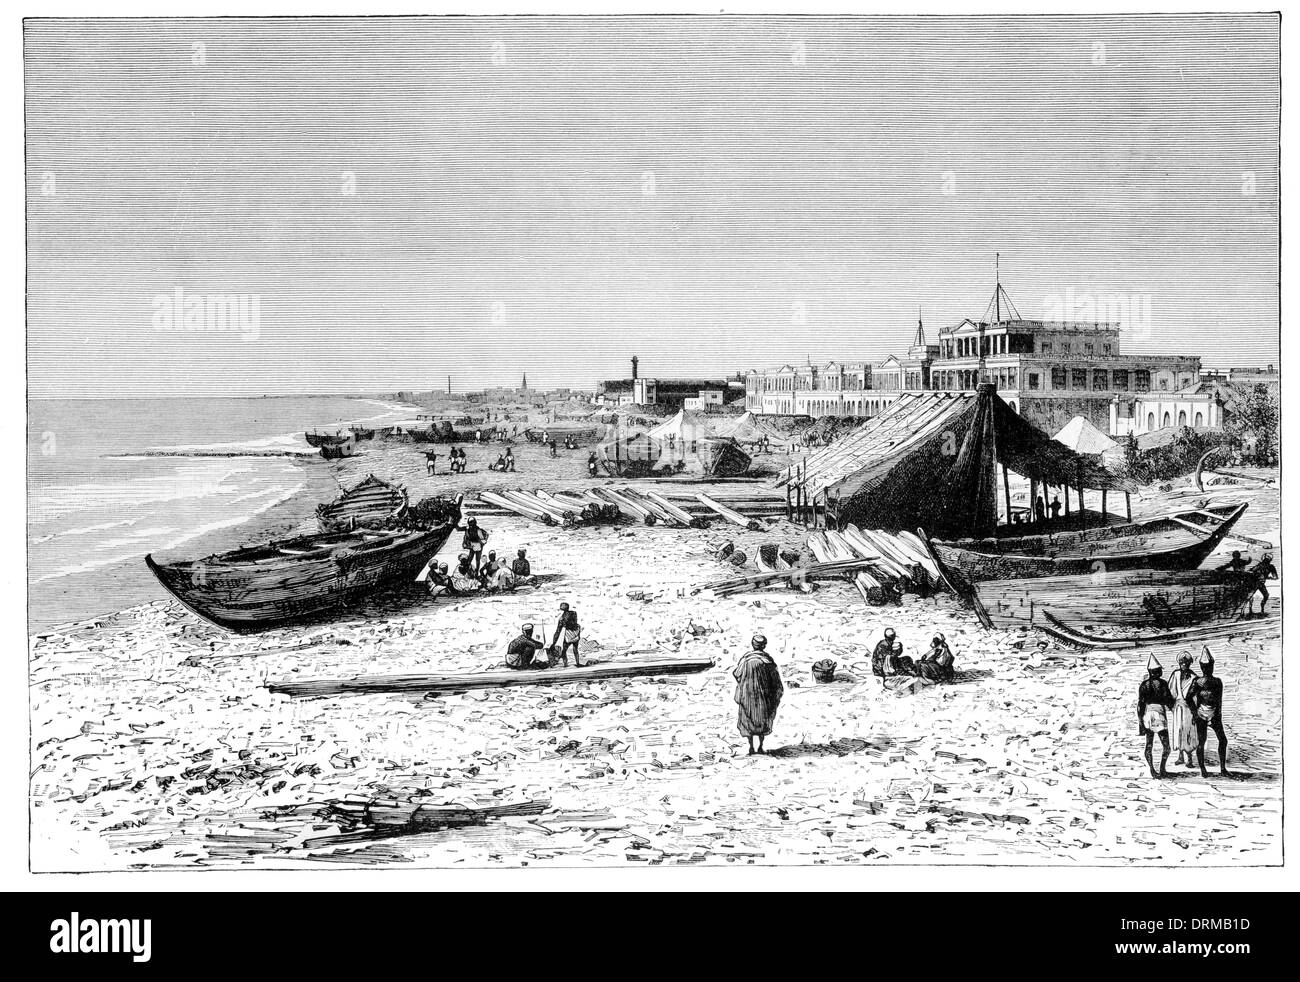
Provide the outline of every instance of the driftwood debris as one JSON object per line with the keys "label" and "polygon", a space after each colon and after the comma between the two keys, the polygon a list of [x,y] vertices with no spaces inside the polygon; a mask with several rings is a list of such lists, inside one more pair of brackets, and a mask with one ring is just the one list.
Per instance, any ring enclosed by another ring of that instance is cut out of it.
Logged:
{"label": "driftwood debris", "polygon": [[708,670],[714,663],[708,659],[657,659],[649,660],[604,662],[571,668],[566,667],[440,675],[418,674],[380,676],[360,676],[349,679],[282,680],[268,683],[267,688],[273,692],[301,697],[364,693],[393,693],[408,692],[451,693],[484,688],[499,688],[534,684],[545,685],[599,681],[604,679],[691,674]]}

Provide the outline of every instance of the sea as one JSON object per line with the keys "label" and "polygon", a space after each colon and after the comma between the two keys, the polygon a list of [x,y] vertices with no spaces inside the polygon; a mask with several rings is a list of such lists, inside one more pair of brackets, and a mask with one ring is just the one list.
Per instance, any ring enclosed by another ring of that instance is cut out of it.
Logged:
{"label": "sea", "polygon": [[28,406],[28,607],[30,632],[110,613],[167,596],[143,562],[146,553],[165,560],[209,555],[272,537],[314,530],[315,505],[339,492],[332,466],[304,441],[305,430],[334,432],[350,423],[374,424],[412,418],[414,407],[372,399],[345,397],[225,398],[85,400],[31,400]]}

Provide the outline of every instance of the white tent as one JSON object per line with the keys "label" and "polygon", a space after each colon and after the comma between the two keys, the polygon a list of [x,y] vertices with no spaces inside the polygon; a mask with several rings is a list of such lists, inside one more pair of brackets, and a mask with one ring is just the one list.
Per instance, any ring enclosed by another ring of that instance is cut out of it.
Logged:
{"label": "white tent", "polygon": [[1118,448],[1118,443],[1102,432],[1084,417],[1076,415],[1052,438],[1079,454],[1100,455]]}

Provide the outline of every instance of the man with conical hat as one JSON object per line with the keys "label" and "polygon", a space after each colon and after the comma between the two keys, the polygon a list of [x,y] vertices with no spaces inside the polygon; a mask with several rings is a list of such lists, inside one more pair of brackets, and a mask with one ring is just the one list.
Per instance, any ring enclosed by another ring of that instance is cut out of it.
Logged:
{"label": "man with conical hat", "polygon": [[1183,652],[1178,659],[1179,667],[1171,673],[1168,683],[1175,702],[1170,719],[1171,735],[1174,750],[1177,754],[1176,765],[1191,767],[1197,743],[1197,736],[1193,713],[1185,699],[1196,676],[1193,666],[1193,655],[1189,652]]}
{"label": "man with conical hat", "polygon": [[[1163,668],[1152,653],[1147,662],[1148,677],[1138,687],[1138,706],[1139,734],[1146,736],[1145,757],[1153,778],[1168,777],[1166,767],[1170,751],[1167,717],[1167,710],[1173,706],[1174,700],[1166,683],[1162,677]],[[1162,744],[1161,769],[1157,772],[1153,762],[1153,737],[1158,733]]]}
{"label": "man with conical hat", "polygon": [[1204,645],[1199,665],[1201,676],[1193,681],[1185,698],[1193,713],[1197,736],[1197,761],[1202,777],[1209,777],[1205,765],[1205,746],[1209,729],[1213,728],[1218,742],[1221,775],[1230,776],[1226,764],[1228,745],[1222,721],[1223,697],[1223,681],[1214,675],[1214,659],[1208,647]]}
{"label": "man with conical hat", "polygon": [[[738,730],[748,738],[750,755],[764,753],[763,740],[772,730],[772,726],[783,692],[783,685],[776,663],[766,651],[767,638],[757,633],[752,640],[752,649],[741,659],[733,673],[737,683],[734,699],[738,707]],[[758,737],[757,752],[754,745],[754,736]]]}

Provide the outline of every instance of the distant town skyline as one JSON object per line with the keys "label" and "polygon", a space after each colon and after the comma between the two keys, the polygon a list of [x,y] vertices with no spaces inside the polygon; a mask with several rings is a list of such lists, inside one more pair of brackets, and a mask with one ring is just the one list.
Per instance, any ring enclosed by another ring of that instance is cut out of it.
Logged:
{"label": "distant town skyline", "polygon": [[911,345],[919,307],[928,334],[983,313],[1000,253],[1001,281],[1025,318],[1051,317],[1065,298],[1133,300],[1124,350],[1198,354],[1207,367],[1278,364],[1278,17],[1230,14],[1102,17],[598,17],[34,19],[25,22],[29,394],[39,398],[377,393],[491,386],[592,389],[600,379],[626,377],[635,353],[645,377],[717,376],[808,361],[878,361]]}

